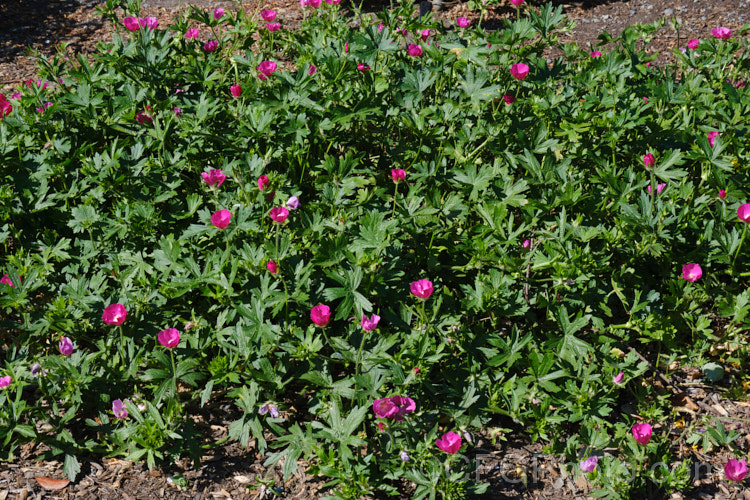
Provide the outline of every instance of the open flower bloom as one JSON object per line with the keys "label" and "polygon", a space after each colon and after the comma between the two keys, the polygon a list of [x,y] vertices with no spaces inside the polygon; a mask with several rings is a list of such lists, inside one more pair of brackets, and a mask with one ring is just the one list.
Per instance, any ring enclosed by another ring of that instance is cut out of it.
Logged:
{"label": "open flower bloom", "polygon": [[217,211],[213,213],[210,220],[212,224],[219,229],[225,229],[229,225],[231,220],[232,214],[229,210],[224,209]]}
{"label": "open flower bloom", "polygon": [[399,182],[405,179],[405,171],[402,169],[391,169],[391,176],[394,182],[398,183]]}
{"label": "open flower bloom", "polygon": [[430,297],[433,292],[433,286],[432,282],[426,279],[421,279],[410,284],[410,290],[412,294],[418,298],[422,299],[426,299]]}
{"label": "open flower bloom", "polygon": [[111,304],[105,308],[102,317],[103,322],[106,324],[116,326],[121,325],[125,320],[127,315],[127,311],[123,304]]}
{"label": "open flower bloom", "polygon": [[217,50],[220,43],[216,40],[208,40],[203,46],[203,50],[207,53],[211,53]]}
{"label": "open flower bloom", "polygon": [[267,60],[261,62],[256,68],[261,74],[265,76],[269,76],[277,70],[277,64],[273,61]]}
{"label": "open flower bloom", "polygon": [[461,28],[465,28],[469,26],[470,25],[470,21],[468,18],[464,17],[458,17],[456,20],[456,24]]}
{"label": "open flower bloom", "polygon": [[648,444],[651,438],[652,434],[652,426],[647,423],[637,423],[632,428],[632,433],[637,443],[644,445]]}
{"label": "open flower bloom", "polygon": [[[666,186],[666,183],[660,183],[658,184],[657,185],[657,194],[661,194],[661,193]],[[648,185],[647,188],[648,193],[651,194],[652,192],[652,190],[651,185]]]}
{"label": "open flower bloom", "polygon": [[13,111],[13,107],[7,99],[4,94],[0,94],[0,120],[7,116]]}
{"label": "open flower bloom", "polygon": [[0,284],[4,284],[9,286],[15,288],[15,284],[12,281],[8,274],[6,273],[0,279]]}
{"label": "open flower bloom", "polygon": [[113,401],[112,405],[112,409],[114,416],[118,419],[122,419],[127,418],[129,414],[127,410],[123,401],[119,399]]}
{"label": "open flower bloom", "polygon": [[737,482],[742,482],[748,471],[747,467],[746,460],[742,460],[730,459],[725,465],[724,469],[725,475],[729,480]]}
{"label": "open flower bloom", "polygon": [[295,210],[300,208],[301,204],[297,196],[292,196],[287,200],[286,205],[289,210]]}
{"label": "open flower bloom", "polygon": [[602,54],[602,52],[597,50],[598,51],[593,51],[590,53],[590,57],[592,58],[596,58],[601,56]]}
{"label": "open flower bloom", "polygon": [[217,20],[224,16],[225,12],[226,11],[222,8],[216,8],[215,10],[214,8],[213,15],[214,19]]}
{"label": "open flower bloom", "polygon": [[712,131],[707,134],[707,138],[710,145],[713,149],[715,143],[715,139],[719,136],[719,132],[717,131]]}
{"label": "open flower bloom", "polygon": [[404,420],[403,416],[416,410],[416,403],[410,398],[403,396],[394,396],[389,398],[376,399],[373,404],[373,409],[377,417],[382,418],[391,418],[398,421],[402,421]]}
{"label": "open flower bloom", "polygon": [[274,222],[279,223],[283,223],[287,218],[289,214],[289,210],[284,207],[275,207],[270,210],[269,215]]}
{"label": "open flower bloom", "polygon": [[719,27],[712,29],[711,34],[716,38],[726,40],[730,39],[732,35],[732,30],[728,28],[724,27]]}
{"label": "open flower bloom", "polygon": [[7,387],[11,384],[12,378],[11,376],[2,376],[4,377],[0,377],[0,389],[3,389]]}
{"label": "open flower bloom", "polygon": [[199,30],[195,28],[191,28],[186,31],[184,35],[184,38],[189,39],[194,39],[198,37],[199,35]]}
{"label": "open flower bloom", "polygon": [[330,319],[331,313],[330,307],[324,304],[318,304],[311,309],[310,315],[311,319],[315,325],[323,327],[327,325]]}
{"label": "open flower bloom", "polygon": [[693,50],[697,48],[699,45],[700,44],[700,40],[696,39],[693,39],[689,40],[687,45],[689,49]]}
{"label": "open flower bloom", "polygon": [[208,172],[202,172],[201,175],[204,181],[210,186],[216,185],[219,188],[226,179],[226,175],[219,169],[212,169]]}
{"label": "open flower bloom", "polygon": [[702,277],[702,270],[699,264],[691,263],[682,266],[682,277],[686,280],[690,282],[694,282]]}
{"label": "open flower bloom", "polygon": [[514,6],[518,7],[522,5],[524,2],[524,0],[511,0],[511,2]]}
{"label": "open flower bloom", "polygon": [[268,22],[272,22],[276,17],[277,15],[276,11],[272,10],[262,10],[261,13],[261,17],[264,21]]}
{"label": "open flower bloom", "polygon": [[417,57],[422,56],[423,52],[423,50],[421,46],[417,44],[410,44],[408,47],[408,54],[413,57]]}
{"label": "open flower bloom", "polygon": [[528,75],[529,71],[529,66],[523,63],[517,63],[512,65],[510,71],[512,76],[517,79],[521,80],[525,79]]}
{"label": "open flower bloom", "polygon": [[375,329],[379,322],[380,318],[377,314],[372,314],[370,318],[368,318],[363,314],[361,323],[362,327],[365,331],[371,331]]}
{"label": "open flower bloom", "polygon": [[123,18],[123,24],[125,28],[129,31],[134,32],[141,28],[140,27],[140,26],[138,18],[130,16]]}
{"label": "open flower bloom", "polygon": [[180,340],[180,333],[178,329],[172,328],[167,329],[159,332],[157,338],[160,344],[165,347],[171,349],[175,347],[179,344]]}
{"label": "open flower bloom", "polygon": [[279,23],[267,23],[266,26],[268,30],[268,31],[273,32],[280,30],[281,26],[281,24]]}
{"label": "open flower bloom", "polygon": [[70,356],[74,351],[74,347],[72,341],[67,337],[63,337],[59,342],[58,347],[61,354],[65,356]]}
{"label": "open flower bloom", "polygon": [[449,432],[444,434],[441,438],[436,441],[436,446],[441,450],[449,454],[454,454],[458,452],[461,446],[462,438],[457,433]]}
{"label": "open flower bloom", "polygon": [[278,408],[277,404],[271,403],[265,403],[259,408],[258,413],[262,416],[268,414],[273,418],[279,418]]}
{"label": "open flower bloom", "polygon": [[743,222],[750,223],[750,204],[745,203],[739,206],[737,210],[737,214],[739,219]]}
{"label": "open flower bloom", "polygon": [[593,472],[596,467],[598,463],[598,457],[592,456],[580,462],[580,469],[584,472],[589,473]]}

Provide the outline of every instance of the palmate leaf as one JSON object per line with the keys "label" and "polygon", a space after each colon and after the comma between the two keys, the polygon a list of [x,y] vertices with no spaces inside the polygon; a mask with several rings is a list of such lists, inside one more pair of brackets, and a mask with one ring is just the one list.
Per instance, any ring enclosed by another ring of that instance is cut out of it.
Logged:
{"label": "palmate leaf", "polygon": [[482,69],[477,69],[473,66],[468,66],[466,73],[459,86],[470,99],[474,103],[486,102],[497,97],[501,89],[499,85],[484,86],[489,79],[489,72]]}
{"label": "palmate leaf", "polygon": [[590,315],[583,315],[583,311],[579,311],[571,323],[566,308],[562,306],[556,310],[556,319],[563,332],[563,338],[554,340],[552,344],[558,351],[559,357],[573,365],[580,361],[591,349],[591,345],[573,335],[589,324],[591,317]]}

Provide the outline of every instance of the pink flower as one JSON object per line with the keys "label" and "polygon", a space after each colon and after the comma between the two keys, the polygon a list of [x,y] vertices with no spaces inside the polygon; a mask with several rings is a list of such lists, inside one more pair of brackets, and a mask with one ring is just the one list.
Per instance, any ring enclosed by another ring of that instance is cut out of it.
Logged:
{"label": "pink flower", "polygon": [[384,398],[375,400],[373,404],[373,408],[375,415],[379,418],[392,418],[398,414],[398,407],[392,402],[390,398]]}
{"label": "pink flower", "polygon": [[470,25],[470,21],[468,18],[464,17],[458,17],[456,20],[456,24],[461,28],[465,28],[469,26]]}
{"label": "pink flower", "polygon": [[223,229],[227,228],[231,220],[232,214],[229,210],[223,209],[217,211],[213,213],[210,220],[212,224],[219,229]]}
{"label": "pink flower", "polygon": [[461,446],[462,439],[459,434],[453,432],[449,432],[444,434],[441,438],[436,441],[436,446],[441,450],[449,454],[454,454],[458,452]]}
{"label": "pink flower", "polygon": [[238,98],[241,96],[242,92],[242,88],[240,84],[235,84],[230,87],[230,90],[231,94],[234,98]]}
{"label": "pink flower", "polygon": [[709,143],[712,148],[714,147],[716,137],[720,135],[718,131],[712,131],[707,134],[707,138]]}
{"label": "pink flower", "polygon": [[408,47],[408,54],[413,57],[417,57],[422,56],[423,52],[423,50],[421,46],[417,44],[410,44]]}
{"label": "pink flower", "polygon": [[0,284],[4,284],[9,286],[15,288],[15,284],[12,281],[8,274],[6,273],[0,279]]}
{"label": "pink flower", "polygon": [[428,29],[423,29],[420,36],[422,41],[426,41],[430,35],[430,30]]}
{"label": "pink flower", "polygon": [[286,205],[289,210],[295,210],[299,208],[300,208],[301,204],[297,196],[292,196],[287,200]]}
{"label": "pink flower", "polygon": [[696,49],[699,45],[700,44],[700,40],[696,39],[692,39],[688,41],[687,47],[692,50]]}
{"label": "pink flower", "polygon": [[748,471],[745,459],[739,461],[735,459],[730,459],[725,465],[724,469],[725,475],[729,480],[737,482],[742,482]]}
{"label": "pink flower", "polygon": [[139,24],[141,28],[146,27],[152,30],[156,28],[158,26],[159,22],[157,18],[153,17],[146,17],[144,18],[139,18]]}
{"label": "pink flower", "polygon": [[506,104],[506,105],[510,105],[514,103],[516,99],[515,96],[508,94],[504,94],[502,98]]}
{"label": "pink flower", "polygon": [[517,63],[512,65],[510,71],[513,77],[519,80],[522,80],[526,78],[529,72],[529,66],[523,63]]}
{"label": "pink flower", "polygon": [[410,461],[410,457],[406,451],[402,451],[400,454],[400,458],[403,462],[407,462]]}
{"label": "pink flower", "polygon": [[267,188],[270,183],[269,179],[266,175],[262,175],[258,178],[257,183],[260,191],[266,190],[264,189]]}
{"label": "pink flower", "polygon": [[262,10],[261,13],[261,17],[264,21],[268,22],[272,22],[277,16],[277,15],[276,11],[272,10]]}
{"label": "pink flower", "polygon": [[11,384],[12,378],[11,376],[3,376],[5,377],[0,377],[0,389],[2,389],[6,388]]}
{"label": "pink flower", "polygon": [[[602,52],[597,50],[598,51],[593,51],[590,53],[590,57],[592,58],[596,58],[601,56],[602,54]],[[594,456],[593,458],[595,458]]]}
{"label": "pink flower", "polygon": [[649,101],[647,97],[644,97],[642,98],[647,105]]}
{"label": "pink flower", "polygon": [[284,207],[275,207],[270,210],[269,215],[274,222],[279,223],[283,223],[287,218],[289,214],[289,210]]}
{"label": "pink flower", "polygon": [[398,421],[404,421],[403,415],[414,412],[416,408],[415,402],[410,398],[403,396],[394,396],[390,398],[392,403],[396,406],[397,410],[397,414],[392,417]]}
{"label": "pink flower", "polygon": [[180,340],[180,333],[178,329],[172,328],[167,329],[159,332],[157,338],[160,344],[165,347],[171,349],[175,347],[179,344]]}
{"label": "pink flower", "polygon": [[369,71],[370,67],[369,65],[365,65],[364,63],[359,63],[357,67],[358,70],[362,72],[366,72]]}
{"label": "pink flower", "polygon": [[129,31],[134,32],[141,28],[140,27],[140,26],[138,18],[130,16],[123,18],[123,24],[125,28]]}
{"label": "pink flower", "polygon": [[690,282],[694,282],[702,277],[702,270],[700,265],[694,263],[690,263],[682,266],[682,278]]}
{"label": "pink flower", "polygon": [[522,247],[525,249],[529,248],[531,243],[529,239],[525,239],[522,244]]}
{"label": "pink flower", "polygon": [[750,223],[750,204],[745,203],[739,206],[737,210],[737,214],[739,219],[743,222]]}
{"label": "pink flower", "polygon": [[267,77],[276,71],[277,65],[275,62],[268,60],[261,62],[256,69],[263,75]]}
{"label": "pink flower", "polygon": [[122,400],[118,399],[113,401],[112,406],[112,411],[114,415],[117,419],[123,419],[128,417],[128,412]]}
{"label": "pink flower", "polygon": [[[0,120],[7,116],[13,111],[13,107],[10,103],[6,98],[4,94],[0,94]],[[15,100],[15,93],[11,98]],[[19,97],[20,99],[20,94]]]}
{"label": "pink flower", "polygon": [[613,377],[613,383],[617,385],[621,385],[624,379],[624,372],[620,371],[617,375]]}
{"label": "pink flower", "polygon": [[125,320],[127,315],[127,311],[123,304],[112,304],[106,307],[103,312],[102,319],[104,323],[109,325],[118,326],[122,324]]}
{"label": "pink flower", "polygon": [[215,8],[213,12],[213,16],[215,20],[217,20],[224,16],[225,12],[226,11],[222,8]]}
{"label": "pink flower", "polygon": [[522,5],[524,2],[524,0],[511,0],[511,2],[514,6],[518,7]]}
{"label": "pink flower", "polygon": [[348,47],[348,42],[345,42],[344,47],[344,52],[347,53],[348,53],[349,48]]}
{"label": "pink flower", "polygon": [[180,115],[182,111],[181,108],[177,107],[176,106],[173,110],[174,114],[178,116]]}
{"label": "pink flower", "polygon": [[363,330],[367,331],[371,331],[375,329],[379,323],[380,317],[373,313],[369,319],[363,314],[361,323]]}
{"label": "pink flower", "polygon": [[581,471],[588,473],[593,472],[596,467],[598,463],[598,457],[592,456],[580,462],[580,467]]}
{"label": "pink flower", "polygon": [[215,183],[218,188],[226,179],[226,175],[219,169],[212,169],[207,173],[202,171],[201,175],[203,179],[209,186],[213,186]]}
{"label": "pink flower", "polygon": [[198,37],[199,35],[199,30],[195,28],[191,28],[186,31],[184,35],[184,38],[189,39],[194,39]]}
{"label": "pink flower", "polygon": [[433,292],[433,286],[432,282],[426,279],[421,279],[410,284],[410,290],[412,294],[418,298],[422,299],[426,299],[430,297]]}
{"label": "pink flower", "polygon": [[637,423],[632,428],[632,433],[637,443],[644,445],[648,444],[652,435],[652,426],[647,423]]}
{"label": "pink flower", "polygon": [[268,271],[272,274],[276,274],[278,269],[277,265],[273,260],[269,260],[266,265]]}
{"label": "pink flower", "polygon": [[325,0],[327,4],[332,5],[336,5],[340,4],[341,0]]}
{"label": "pink flower", "polygon": [[[661,193],[666,185],[666,183],[658,183],[657,186],[657,194],[661,194]],[[647,188],[648,193],[651,194],[652,192],[652,190],[651,185],[648,185]]]}
{"label": "pink flower", "polygon": [[58,342],[58,347],[61,354],[65,356],[70,356],[74,351],[74,347],[72,341],[68,337],[64,337]]}
{"label": "pink flower", "polygon": [[732,32],[729,28],[723,27],[719,27],[712,29],[711,34],[716,38],[727,40],[731,38]]}
{"label": "pink flower", "polygon": [[151,110],[151,105],[147,105],[145,110],[141,110],[136,113],[135,119],[139,124],[143,124],[147,123],[149,124],[153,122],[153,118],[147,112]]}
{"label": "pink flower", "polygon": [[391,176],[394,182],[398,183],[403,180],[405,179],[405,171],[402,169],[391,169]]}
{"label": "pink flower", "polygon": [[270,32],[274,32],[279,30],[281,28],[281,24],[279,23],[267,23],[267,28]]}
{"label": "pink flower", "polygon": [[317,67],[312,64],[311,63],[308,69],[308,75],[310,76],[316,73],[317,71]]}
{"label": "pink flower", "polygon": [[46,102],[41,106],[36,108],[36,111],[39,113],[43,113],[46,109],[47,108],[52,106],[54,104],[50,102]]}
{"label": "pink flower", "polygon": [[211,53],[217,50],[219,43],[217,40],[208,40],[203,46],[203,50],[207,53]]}
{"label": "pink flower", "polygon": [[649,153],[643,156],[643,161],[646,168],[651,168],[653,167],[655,163],[655,159],[653,155],[654,154]]}
{"label": "pink flower", "polygon": [[382,23],[379,23],[377,27],[378,31],[378,33],[382,33],[382,30],[387,26]]}
{"label": "pink flower", "polygon": [[322,304],[318,304],[311,309],[310,315],[311,319],[315,325],[325,327],[328,323],[330,319],[331,313],[329,306]]}
{"label": "pink flower", "polygon": [[724,189],[720,189],[718,192],[717,196],[721,199],[725,199],[727,195],[726,190]]}

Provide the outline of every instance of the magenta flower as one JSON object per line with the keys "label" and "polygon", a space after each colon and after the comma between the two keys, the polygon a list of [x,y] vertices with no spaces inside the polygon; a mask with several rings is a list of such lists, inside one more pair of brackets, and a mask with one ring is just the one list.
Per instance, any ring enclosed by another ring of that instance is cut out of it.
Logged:
{"label": "magenta flower", "polygon": [[268,22],[272,22],[276,17],[277,15],[276,11],[272,10],[262,10],[261,13],[261,17],[264,21]]}
{"label": "magenta flower", "polygon": [[417,44],[410,44],[408,47],[408,54],[413,57],[418,57],[422,56],[423,52],[423,50],[421,46]]}
{"label": "magenta flower", "polygon": [[325,327],[328,323],[330,319],[331,313],[329,306],[322,304],[318,304],[311,309],[310,315],[311,319],[315,325]]}
{"label": "magenta flower", "polygon": [[592,58],[596,58],[601,56],[602,54],[602,52],[597,50],[598,51],[593,51],[590,53],[590,57]]}
{"label": "magenta flower", "polygon": [[430,35],[430,31],[429,29],[425,29],[421,31],[420,37],[422,41],[426,41],[429,37]]}
{"label": "magenta flower", "polygon": [[[4,284],[9,286],[15,288],[15,284],[12,281],[8,274],[6,273],[0,279],[0,284]],[[20,281],[20,276],[19,279]]]}
{"label": "magenta flower", "polygon": [[391,176],[394,182],[398,183],[403,180],[405,179],[405,171],[402,169],[391,169]]}
{"label": "magenta flower", "polygon": [[180,115],[182,111],[181,108],[177,107],[176,106],[173,110],[174,114],[177,116],[179,116]]}
{"label": "magenta flower", "polygon": [[106,307],[103,312],[102,317],[103,322],[109,325],[118,326],[122,324],[125,320],[127,315],[127,311],[124,305],[117,303],[119,304],[112,304]]}
{"label": "magenta flower", "polygon": [[525,249],[529,248],[531,244],[531,242],[529,239],[525,239],[522,244],[522,247]]}
{"label": "magenta flower", "polygon": [[707,138],[709,143],[712,148],[714,147],[716,137],[720,135],[718,131],[712,131],[707,134]]}
{"label": "magenta flower", "polygon": [[397,414],[392,417],[398,421],[404,421],[403,415],[414,412],[416,408],[416,404],[411,398],[403,396],[394,396],[390,398],[392,403],[396,406],[397,410]]}
{"label": "magenta flower", "polygon": [[[7,99],[4,94],[0,94],[0,120],[7,116],[13,111],[13,107]],[[12,95],[11,98],[15,98]],[[20,99],[20,94],[19,97]]]}
{"label": "magenta flower", "polygon": [[147,112],[150,111],[151,107],[150,105],[146,105],[146,110],[141,110],[136,113],[135,119],[139,124],[143,124],[147,123],[149,124],[153,122],[153,118]]}
{"label": "magenta flower", "polygon": [[449,432],[444,434],[441,438],[436,441],[436,446],[441,450],[449,454],[454,454],[458,452],[461,446],[462,439],[459,434],[453,432]]}
{"label": "magenta flower", "polygon": [[129,31],[134,32],[141,28],[140,27],[140,26],[138,18],[130,16],[123,18],[123,24],[125,28]]}
{"label": "magenta flower", "polygon": [[643,161],[646,168],[651,168],[653,167],[655,163],[655,159],[653,155],[654,154],[649,153],[643,156]]}
{"label": "magenta flower", "polygon": [[281,24],[279,23],[267,23],[267,28],[270,32],[274,32],[280,30],[281,26]]}
{"label": "magenta flower", "polygon": [[297,196],[292,196],[287,200],[286,205],[289,210],[295,210],[300,208],[301,204]]}
{"label": "magenta flower", "polygon": [[700,42],[700,40],[696,39],[692,39],[688,41],[687,47],[692,50],[694,50],[699,46]]}
{"label": "magenta flower", "polygon": [[637,423],[632,428],[632,433],[637,443],[644,445],[648,444],[651,438],[652,434],[652,426],[647,423]]}
{"label": "magenta flower", "polygon": [[215,186],[220,187],[225,180],[227,176],[219,169],[212,169],[207,173],[202,171],[201,175],[204,181],[210,186],[217,185]]}
{"label": "magenta flower", "polygon": [[421,279],[410,284],[410,290],[412,294],[418,298],[422,299],[426,299],[430,297],[433,292],[433,286],[432,282],[426,279]]}
{"label": "magenta flower", "polygon": [[504,94],[502,98],[506,104],[506,105],[510,105],[514,103],[516,99],[515,96],[514,96],[510,94]]}
{"label": "magenta flower", "polygon": [[277,67],[277,63],[269,60],[261,62],[256,68],[263,76],[267,77],[276,71]]}
{"label": "magenta flower", "polygon": [[694,263],[690,263],[682,266],[682,278],[690,282],[694,282],[702,277],[702,270],[700,265]]}
{"label": "magenta flower", "polygon": [[370,66],[363,63],[359,63],[357,67],[358,70],[362,72],[366,72],[369,71],[370,67]]}
{"label": "magenta flower", "polygon": [[517,63],[512,65],[510,71],[513,77],[519,80],[523,80],[528,76],[529,70],[529,66],[523,63]]}
{"label": "magenta flower", "polygon": [[231,94],[234,98],[238,98],[241,96],[242,92],[242,88],[240,84],[235,84],[230,87],[230,90]]}
{"label": "magenta flower", "polygon": [[74,347],[72,341],[68,337],[64,337],[58,342],[58,347],[61,354],[65,356],[70,356],[74,351]]}
{"label": "magenta flower", "polygon": [[750,204],[745,203],[739,206],[737,210],[737,214],[739,219],[743,222],[750,223]]}
{"label": "magenta flower", "polygon": [[36,111],[39,113],[44,113],[45,109],[52,106],[54,104],[51,102],[46,102],[41,106],[36,108]]}
{"label": "magenta flower", "polygon": [[175,347],[179,344],[180,340],[180,333],[178,329],[172,328],[167,329],[159,332],[157,338],[160,344],[165,347],[171,349]]}
{"label": "magenta flower", "polygon": [[727,195],[727,193],[725,189],[720,189],[718,192],[717,196],[721,199],[725,199]]}
{"label": "magenta flower", "polygon": [[159,22],[157,18],[153,17],[146,17],[144,18],[139,18],[139,24],[141,28],[146,27],[152,30],[156,28],[158,26]]}
{"label": "magenta flower", "polygon": [[208,40],[203,46],[203,50],[207,53],[211,53],[217,50],[220,43],[216,40]]}
{"label": "magenta flower", "polygon": [[511,0],[511,2],[514,6],[519,7],[524,3],[524,0]]}
{"label": "magenta flower", "polygon": [[270,210],[269,215],[274,222],[279,223],[283,223],[287,218],[289,214],[289,210],[284,207],[275,207]]}
{"label": "magenta flower", "polygon": [[[657,194],[661,194],[661,193],[666,186],[666,183],[658,183],[657,186]],[[652,189],[651,185],[648,185],[647,188],[648,193],[650,194],[652,193]]]}
{"label": "magenta flower", "polygon": [[398,414],[398,408],[396,404],[392,402],[390,398],[383,398],[375,400],[373,404],[373,408],[374,412],[378,418],[392,418]]}
{"label": "magenta flower", "polygon": [[195,28],[191,28],[186,31],[184,35],[184,38],[189,39],[194,39],[198,37],[199,35],[199,30]]}
{"label": "magenta flower", "polygon": [[726,40],[730,39],[732,34],[732,30],[728,28],[724,27],[719,27],[712,29],[711,34],[716,38]]}
{"label": "magenta flower", "polygon": [[592,456],[580,462],[580,467],[581,471],[588,473],[593,472],[596,467],[598,463],[598,457]]}
{"label": "magenta flower", "polygon": [[373,313],[369,319],[363,314],[361,323],[363,330],[367,331],[371,331],[375,329],[379,322],[380,318],[381,317]]}
{"label": "magenta flower", "polygon": [[386,27],[382,22],[378,24],[377,29],[378,29],[378,33],[382,33],[383,29]]}
{"label": "magenta flower", "polygon": [[470,25],[470,21],[468,18],[464,17],[458,17],[456,20],[456,24],[461,28],[465,28],[469,26]]}
{"label": "magenta flower", "polygon": [[119,399],[113,401],[112,406],[112,411],[116,419],[123,419],[127,418],[129,414],[127,410],[123,401]]}
{"label": "magenta flower", "polygon": [[308,69],[308,75],[310,76],[316,73],[317,73],[317,68],[312,64],[311,63]]}
{"label": "magenta flower", "polygon": [[224,16],[225,12],[226,11],[222,8],[215,8],[213,12],[213,16],[215,20],[217,20]]}
{"label": "magenta flower", "polygon": [[267,188],[270,183],[269,179],[266,175],[262,175],[258,178],[257,183],[260,191],[266,190],[264,189]]}
{"label": "magenta flower", "polygon": [[273,403],[265,403],[259,408],[258,413],[262,416],[268,414],[273,418],[279,418],[280,415],[278,411],[278,405]]}
{"label": "magenta flower", "polygon": [[227,228],[231,220],[232,214],[229,210],[223,209],[217,211],[213,213],[210,220],[212,224],[219,229],[223,230]]}
{"label": "magenta flower", "polygon": [[613,377],[613,383],[617,385],[621,385],[624,379],[624,372],[620,371],[617,375]]}
{"label": "magenta flower", "polygon": [[10,384],[12,380],[12,376],[3,376],[5,377],[0,377],[0,389],[2,389],[7,388]]}
{"label": "magenta flower", "polygon": [[272,260],[269,260],[266,265],[268,271],[272,274],[276,274],[278,270],[277,264]]}
{"label": "magenta flower", "polygon": [[345,42],[344,47],[344,52],[347,53],[348,53],[349,48],[348,46],[348,42]]}
{"label": "magenta flower", "polygon": [[725,475],[730,481],[738,482],[742,482],[748,471],[746,462],[744,459],[739,461],[735,459],[730,459],[725,465],[724,469]]}

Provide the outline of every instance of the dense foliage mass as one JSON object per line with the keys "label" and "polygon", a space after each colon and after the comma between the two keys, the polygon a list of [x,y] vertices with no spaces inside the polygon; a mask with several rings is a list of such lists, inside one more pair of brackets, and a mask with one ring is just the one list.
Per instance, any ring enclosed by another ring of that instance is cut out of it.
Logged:
{"label": "dense foliage mass", "polygon": [[[6,459],[26,440],[44,441],[74,479],[79,469],[77,457],[88,451],[156,462],[187,455],[197,460],[213,443],[196,413],[227,400],[239,411],[227,437],[258,448],[270,464],[281,462],[287,478],[304,462],[311,472],[330,478],[329,494],[344,498],[389,494],[459,498],[485,486],[468,480],[473,432],[499,438],[506,429],[524,430],[575,461],[611,498],[650,488],[679,489],[687,484],[686,465],[661,474],[640,468],[634,479],[616,472],[630,461],[670,462],[668,430],[651,428],[666,411],[636,379],[648,369],[640,357],[745,362],[741,338],[748,306],[747,226],[750,220],[747,174],[750,99],[744,83],[749,65],[745,38],[722,28],[690,43],[667,68],[645,50],[654,26],[628,28],[606,50],[559,44],[559,34],[568,28],[559,8],[520,6],[519,18],[488,34],[462,18],[447,28],[404,7],[344,20],[336,3],[302,0],[305,18],[299,30],[288,30],[277,14],[191,10],[167,28],[153,18],[138,18],[139,4],[110,0],[103,9],[119,33],[91,59],[66,53],[39,59],[40,77],[0,100],[0,308],[4,364],[0,370],[0,433]],[[617,413],[616,399],[629,389],[638,405],[639,419]],[[742,481],[746,462],[733,460],[726,478]],[[723,427],[713,445],[732,447]],[[550,47],[562,56],[548,64]]]}

